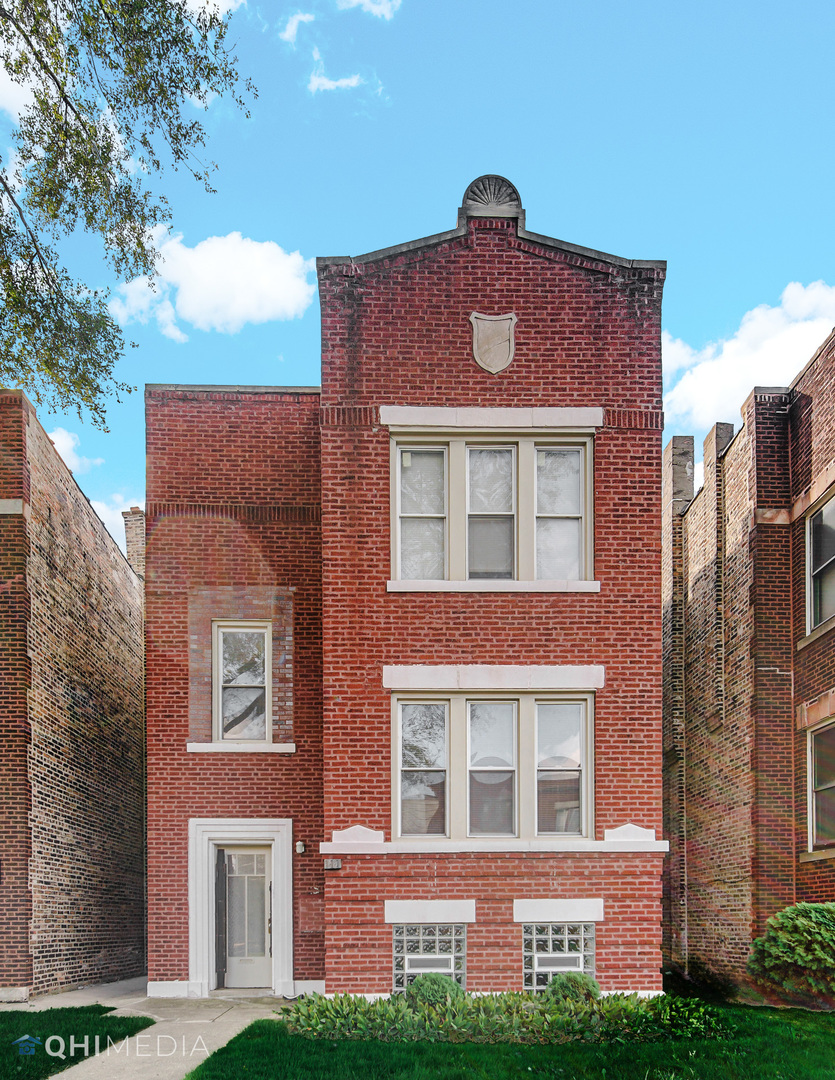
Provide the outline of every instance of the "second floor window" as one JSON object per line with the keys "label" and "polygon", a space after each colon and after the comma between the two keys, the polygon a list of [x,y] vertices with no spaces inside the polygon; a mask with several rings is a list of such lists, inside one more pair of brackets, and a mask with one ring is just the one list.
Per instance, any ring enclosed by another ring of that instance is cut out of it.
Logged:
{"label": "second floor window", "polygon": [[214,723],[214,741],[247,742],[268,742],[271,738],[271,624],[267,622],[214,622],[213,627]]}
{"label": "second floor window", "polygon": [[809,550],[811,605],[811,630],[835,615],[835,498],[831,498],[811,519],[809,529]]}
{"label": "second floor window", "polygon": [[591,575],[591,504],[590,438],[556,443],[531,437],[503,443],[483,441],[461,437],[434,444],[396,444],[395,577],[405,581],[586,581]]}

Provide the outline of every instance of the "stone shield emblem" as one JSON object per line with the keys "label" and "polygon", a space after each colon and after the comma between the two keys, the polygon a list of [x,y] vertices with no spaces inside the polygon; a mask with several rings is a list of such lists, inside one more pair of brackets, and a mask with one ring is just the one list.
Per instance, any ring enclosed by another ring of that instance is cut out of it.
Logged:
{"label": "stone shield emblem", "polygon": [[492,316],[473,312],[469,317],[473,330],[473,353],[476,363],[486,371],[496,374],[508,367],[513,360],[515,349],[514,334],[517,316],[512,313],[504,315]]}

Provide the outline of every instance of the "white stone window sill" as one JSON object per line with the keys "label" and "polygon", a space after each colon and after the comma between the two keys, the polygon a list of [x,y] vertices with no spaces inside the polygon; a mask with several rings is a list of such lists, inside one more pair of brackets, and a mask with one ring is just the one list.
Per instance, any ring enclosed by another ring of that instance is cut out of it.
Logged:
{"label": "white stone window sill", "polygon": [[835,848],[830,848],[800,853],[798,862],[803,863],[829,859],[835,859]]}
{"label": "white stone window sill", "polygon": [[345,842],[322,842],[319,846],[320,853],[328,855],[357,854],[435,854],[515,852],[584,853],[615,853],[666,852],[670,849],[667,841],[605,840],[601,841],[579,838],[556,840],[531,839],[461,840],[439,839],[431,842],[399,840],[379,843]]}
{"label": "white stone window sill", "polygon": [[225,742],[199,743],[189,742],[186,748],[188,753],[274,753],[285,754],[296,753],[296,743],[239,743]]}
{"label": "white stone window sill", "polygon": [[522,580],[488,580],[391,580],[387,582],[387,592],[394,592],[516,593],[600,593],[600,581]]}

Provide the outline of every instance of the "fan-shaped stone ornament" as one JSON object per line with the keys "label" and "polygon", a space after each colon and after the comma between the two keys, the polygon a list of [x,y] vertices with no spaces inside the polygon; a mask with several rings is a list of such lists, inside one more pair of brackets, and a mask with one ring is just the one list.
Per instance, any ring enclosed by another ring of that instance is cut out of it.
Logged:
{"label": "fan-shaped stone ornament", "polygon": [[518,218],[520,227],[524,227],[524,212],[518,192],[512,183],[502,176],[490,174],[477,178],[466,189],[458,215],[458,225],[464,225],[468,217]]}
{"label": "fan-shaped stone ornament", "polygon": [[473,330],[473,353],[476,363],[491,374],[497,374],[509,366],[513,359],[515,350],[515,327],[518,317],[513,313],[495,316],[473,312],[469,317]]}

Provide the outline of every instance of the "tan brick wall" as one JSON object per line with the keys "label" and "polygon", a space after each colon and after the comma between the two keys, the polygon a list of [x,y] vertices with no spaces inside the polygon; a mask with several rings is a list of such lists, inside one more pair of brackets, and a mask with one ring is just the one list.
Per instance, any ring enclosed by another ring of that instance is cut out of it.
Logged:
{"label": "tan brick wall", "polygon": [[25,452],[31,476],[31,509],[27,579],[31,608],[27,645],[31,661],[29,774],[31,786],[32,987],[35,993],[127,977],[144,972],[144,774],[142,596],[140,583],[29,410]]}

